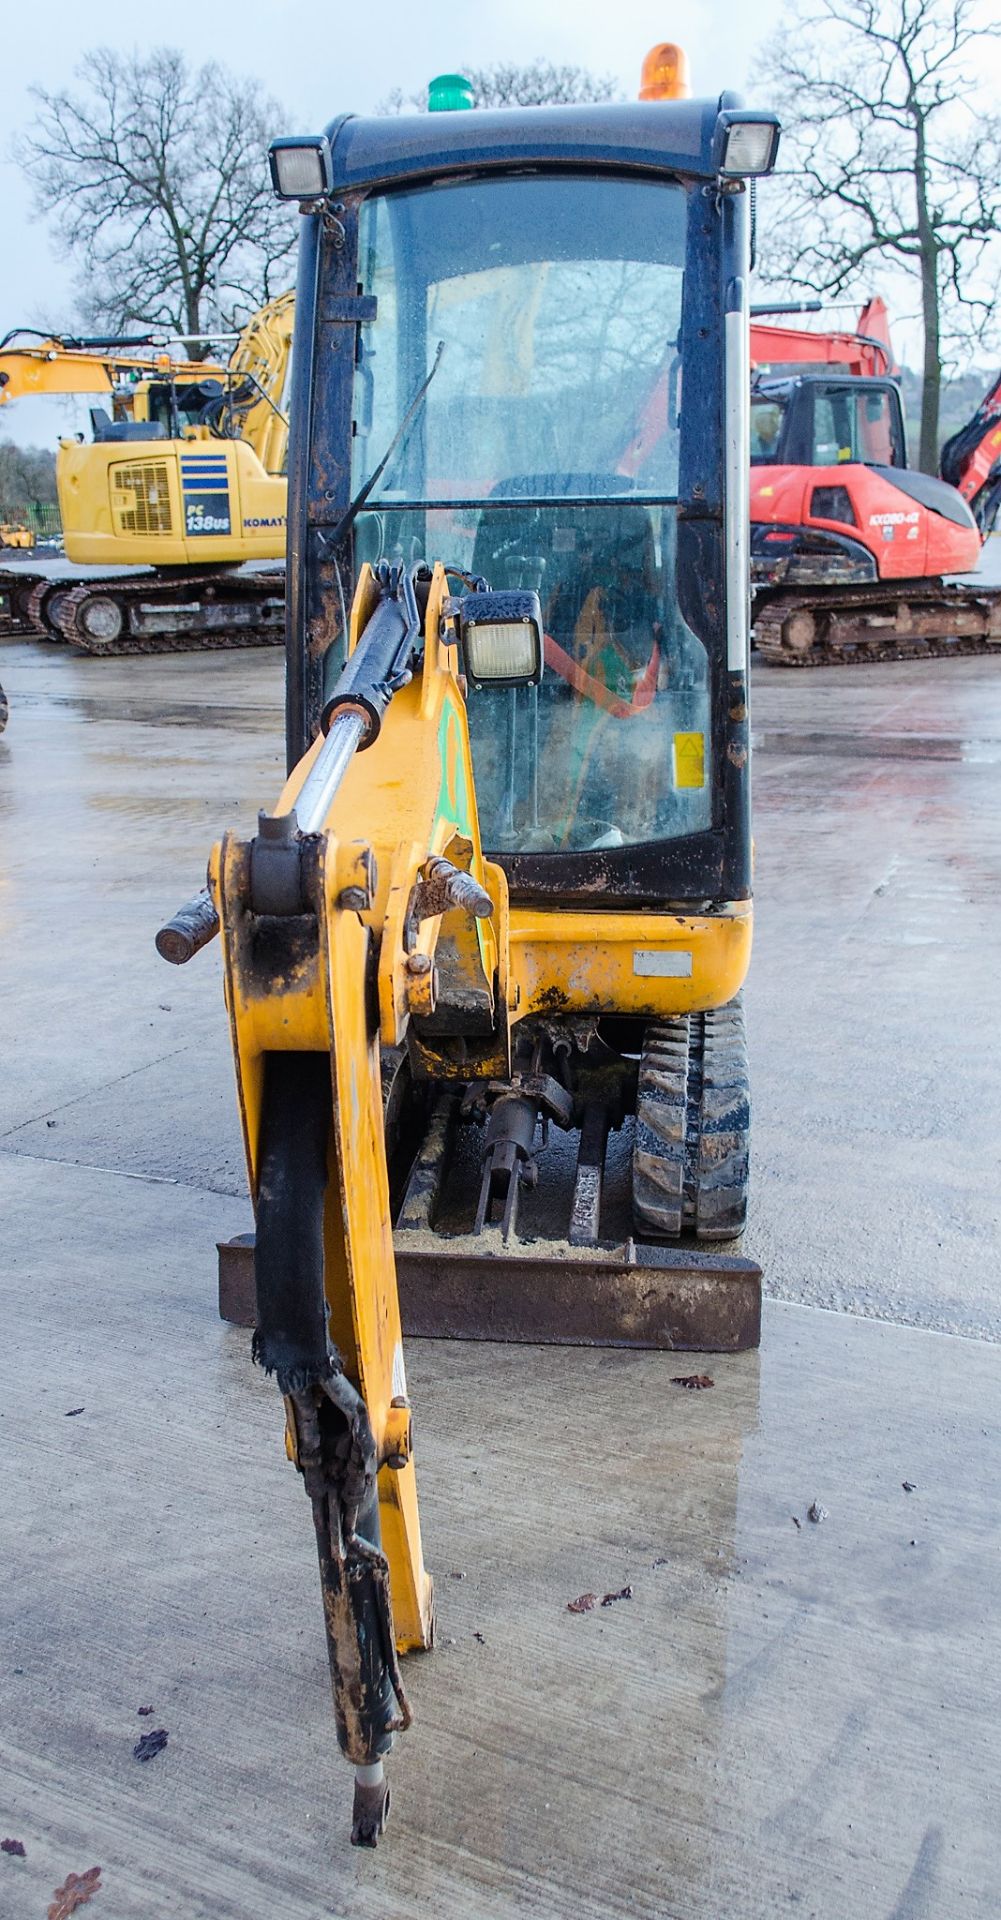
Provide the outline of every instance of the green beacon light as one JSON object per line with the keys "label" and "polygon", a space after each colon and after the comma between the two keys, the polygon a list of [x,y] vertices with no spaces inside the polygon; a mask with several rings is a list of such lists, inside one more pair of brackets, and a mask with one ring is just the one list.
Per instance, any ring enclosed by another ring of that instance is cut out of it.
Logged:
{"label": "green beacon light", "polygon": [[440,75],[430,81],[428,88],[428,112],[472,109],[474,105],[472,84],[464,75],[451,73]]}

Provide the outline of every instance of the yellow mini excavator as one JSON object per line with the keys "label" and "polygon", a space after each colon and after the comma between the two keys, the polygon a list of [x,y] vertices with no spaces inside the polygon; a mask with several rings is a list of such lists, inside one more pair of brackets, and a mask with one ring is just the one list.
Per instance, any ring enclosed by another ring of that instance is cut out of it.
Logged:
{"label": "yellow mini excavator", "polygon": [[0,571],[0,629],[35,631],[93,653],[126,653],[281,642],[283,627],[287,425],[284,403],[294,312],[294,295],[288,291],[252,315],[226,363],[180,359],[141,340],[57,339],[15,333],[0,341],[0,407],[23,396],[85,394],[107,403],[91,408],[92,439],[63,438],[57,455],[56,478],[66,558]]}
{"label": "yellow mini excavator", "polygon": [[[751,948],[748,684],[748,177],[772,168],[779,127],[732,96],[699,101],[651,98],[632,104],[335,120],[327,136],[278,142],[271,152],[276,189],[303,209],[291,407],[287,785],[251,840],[228,834],[211,854],[209,887],[159,932],[160,953],[183,962],[218,931],[256,1227],[249,1265],[255,1356],[284,1394],[287,1446],[313,1505],[338,1740],[355,1771],[354,1842],[375,1845],[389,1806],[383,1759],[410,1718],[397,1654],[432,1645],[432,1590],[422,1554],[403,1334],[734,1351],[759,1339],[760,1269],[716,1244],[739,1235],[746,1213],[749,1095],[740,992]],[[648,458],[621,459],[659,382],[665,419]]]}

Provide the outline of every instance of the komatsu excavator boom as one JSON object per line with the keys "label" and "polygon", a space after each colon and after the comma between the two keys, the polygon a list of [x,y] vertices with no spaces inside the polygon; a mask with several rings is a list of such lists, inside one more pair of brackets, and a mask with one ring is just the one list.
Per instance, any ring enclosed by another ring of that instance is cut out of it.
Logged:
{"label": "komatsu excavator boom", "polygon": [[[747,1205],[749,1098],[741,993],[751,942],[747,594],[748,175],[772,167],[778,123],[723,98],[336,121],[326,137],[277,143],[272,160],[279,191],[303,204],[292,408],[287,696],[288,782],[252,838],[228,833],[211,853],[209,888],[160,931],[159,951],[180,963],[219,931],[257,1241],[228,1251],[243,1264],[256,1356],[284,1394],[287,1446],[312,1503],[338,1742],[356,1773],[352,1839],[374,1846],[388,1812],[385,1755],[410,1718],[397,1656],[432,1644],[434,1614],[420,1531],[403,1335],[737,1350],[759,1339],[760,1269],[718,1245],[741,1234]],[[651,456],[626,475],[615,462],[667,356],[678,369]],[[231,1259],[221,1271],[223,1308],[234,1313]]]}

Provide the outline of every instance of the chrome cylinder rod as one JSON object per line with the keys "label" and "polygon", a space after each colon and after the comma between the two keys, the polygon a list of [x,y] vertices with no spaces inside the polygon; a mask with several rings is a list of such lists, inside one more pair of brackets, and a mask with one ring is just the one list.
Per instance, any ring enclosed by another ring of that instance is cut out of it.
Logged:
{"label": "chrome cylinder rod", "polygon": [[322,830],[326,817],[366,728],[365,717],[359,712],[347,710],[335,715],[323,745],[294,803],[296,817],[301,833],[312,833]]}

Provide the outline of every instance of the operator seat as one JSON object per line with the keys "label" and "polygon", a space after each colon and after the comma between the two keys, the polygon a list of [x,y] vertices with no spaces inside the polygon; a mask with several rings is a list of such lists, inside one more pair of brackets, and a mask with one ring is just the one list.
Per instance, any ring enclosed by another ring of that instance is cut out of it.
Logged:
{"label": "operator seat", "polygon": [[162,424],[157,422],[125,421],[115,422],[104,408],[93,408],[89,410],[94,442],[121,443],[133,441],[145,441],[162,440],[167,438],[166,430]]}
{"label": "operator seat", "polygon": [[[505,726],[498,726],[497,707],[480,699],[470,705],[470,731],[484,820],[503,822],[495,844],[540,850],[623,843],[622,821],[641,818],[631,783],[649,784],[633,727],[642,726],[656,687],[661,639],[659,582],[651,509],[622,495],[632,488],[623,475],[548,473],[516,476],[495,486],[477,524],[471,568],[497,590],[520,587],[539,590],[545,634],[562,656],[547,644],[547,668],[540,688],[507,696],[513,705]],[[530,760],[545,768],[545,791],[538,823],[524,817]]]}
{"label": "operator seat", "polygon": [[[472,568],[494,588],[535,587],[540,593],[546,632],[572,659],[581,660],[583,628],[600,618],[620,658],[620,678],[646,668],[653,648],[659,603],[654,531],[649,508],[614,496],[629,491],[631,482],[622,475],[547,473],[512,477],[496,484],[490,496],[498,505],[482,512],[474,543]],[[577,506],[567,503],[575,499],[588,504]]]}

